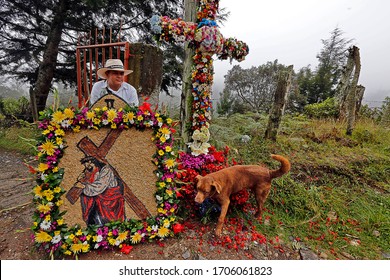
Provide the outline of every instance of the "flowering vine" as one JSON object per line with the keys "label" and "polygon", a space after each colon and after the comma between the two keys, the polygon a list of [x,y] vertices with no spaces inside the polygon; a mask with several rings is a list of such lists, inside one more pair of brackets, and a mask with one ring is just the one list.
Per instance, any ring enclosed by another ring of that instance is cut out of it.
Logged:
{"label": "flowering vine", "polygon": [[181,18],[177,19],[171,19],[166,16],[159,16],[155,15],[151,19],[152,32],[156,34],[159,41],[173,42],[189,42],[189,45],[195,49],[195,54],[193,57],[193,64],[191,77],[193,98],[190,130],[192,134],[192,141],[188,145],[193,155],[197,156],[203,154],[207,154],[210,146],[208,143],[209,139],[209,128],[211,117],[211,111],[212,107],[211,98],[213,79],[213,61],[212,57],[215,53],[219,59],[236,59],[238,62],[244,60],[249,51],[247,44],[234,38],[225,39],[219,31],[218,27],[215,20],[219,4],[219,0],[200,0],[196,23],[183,21]]}
{"label": "flowering vine", "polygon": [[[95,249],[122,248],[122,250],[128,252],[133,244],[141,243],[146,241],[161,240],[169,236],[173,236],[179,226],[176,212],[178,205],[177,189],[174,180],[176,173],[176,156],[173,150],[174,132],[171,119],[161,114],[152,112],[148,103],[144,103],[139,107],[128,107],[121,109],[98,108],[94,109],[85,108],[81,109],[68,108],[55,110],[51,109],[41,112],[39,126],[42,132],[38,139],[37,151],[38,165],[35,171],[37,176],[36,183],[33,189],[34,200],[36,207],[33,216],[33,238],[37,248],[45,250],[52,258],[68,255],[73,255],[77,257],[80,253],[85,253]],[[113,221],[101,227],[94,225],[83,228],[77,225],[71,227],[67,225],[60,207],[63,203],[62,197],[65,191],[61,184],[64,173],[63,169],[59,167],[59,163],[65,151],[66,145],[65,135],[69,132],[78,132],[84,129],[93,129],[98,130],[102,128],[121,129],[152,129],[154,133],[152,139],[156,145],[156,152],[153,157],[153,161],[157,168],[156,196],[157,215],[142,221],[133,219],[124,221]]]}

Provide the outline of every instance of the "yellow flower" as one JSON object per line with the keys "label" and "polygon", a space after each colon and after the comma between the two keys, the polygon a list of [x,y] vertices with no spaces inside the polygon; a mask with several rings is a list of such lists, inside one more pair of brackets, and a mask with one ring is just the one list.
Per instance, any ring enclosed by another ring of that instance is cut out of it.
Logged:
{"label": "yellow flower", "polygon": [[164,151],[160,149],[158,152],[159,155],[162,156],[164,155]]}
{"label": "yellow flower", "polygon": [[168,124],[171,124],[172,123],[172,119],[168,118],[167,121]]}
{"label": "yellow flower", "polygon": [[46,135],[50,133],[50,130],[47,129],[43,131],[42,134],[42,135]]}
{"label": "yellow flower", "polygon": [[167,228],[168,226],[169,228],[170,224],[169,220],[165,219],[163,225],[163,226]]}
{"label": "yellow flower", "polygon": [[33,192],[36,197],[42,198],[42,193],[41,195],[42,187],[40,185],[36,185],[38,186],[34,187]]}
{"label": "yellow flower", "polygon": [[161,188],[164,188],[166,186],[165,182],[160,182],[159,184]]}
{"label": "yellow flower", "polygon": [[90,120],[92,120],[95,116],[96,115],[94,111],[88,111],[86,115],[86,118]]}
{"label": "yellow flower", "polygon": [[76,232],[76,236],[81,236],[83,233],[81,229],[80,229]]}
{"label": "yellow flower", "polygon": [[90,245],[87,243],[82,245],[82,250],[84,253],[89,251]]}
{"label": "yellow flower", "polygon": [[162,208],[158,208],[158,213],[165,214],[168,212]]}
{"label": "yellow flower", "polygon": [[81,244],[75,243],[77,244],[72,244],[70,250],[76,254],[82,251],[83,249],[83,244]]}
{"label": "yellow flower", "polygon": [[64,136],[65,134],[64,130],[62,129],[58,129],[55,131],[55,135],[58,136]]}
{"label": "yellow flower", "polygon": [[135,116],[133,112],[131,112],[127,113],[124,117],[124,121],[126,122],[130,120],[133,120]]}
{"label": "yellow flower", "polygon": [[40,162],[42,163],[38,164],[38,171],[40,172],[44,172],[49,169],[49,165],[46,163]]}
{"label": "yellow flower", "polygon": [[52,117],[52,121],[57,122],[55,123],[59,123],[63,121],[64,119],[65,121],[66,116],[63,112],[59,111],[57,111],[53,113]]}
{"label": "yellow flower", "polygon": [[51,220],[51,216],[49,215],[48,214],[45,218],[46,221],[50,221]]}
{"label": "yellow flower", "polygon": [[108,241],[110,245],[114,245],[116,241],[114,238],[108,238]]}
{"label": "yellow flower", "polygon": [[71,240],[72,240],[76,237],[75,236],[74,234],[70,234],[68,238]]}
{"label": "yellow flower", "polygon": [[160,138],[160,142],[163,143],[167,142],[166,141],[166,140],[165,136],[161,136]]}
{"label": "yellow flower", "polygon": [[41,231],[35,234],[35,241],[39,243],[50,242],[52,238],[47,232]]}
{"label": "yellow flower", "polygon": [[37,210],[42,213],[46,213],[50,211],[51,209],[51,207],[50,206],[46,204],[47,205],[40,204],[37,206]]}
{"label": "yellow flower", "polygon": [[169,183],[172,182],[172,178],[168,178],[165,180]]}
{"label": "yellow flower", "polygon": [[58,218],[57,223],[59,226],[63,225],[64,221],[63,219],[59,219]]}
{"label": "yellow flower", "polygon": [[63,253],[66,255],[71,255],[71,251],[67,250]]}
{"label": "yellow flower", "polygon": [[117,238],[117,240],[121,241],[121,242],[125,240],[127,237],[127,232],[123,232],[119,233],[119,234]]}
{"label": "yellow flower", "polygon": [[173,168],[175,165],[175,160],[173,159],[169,159],[165,161],[165,164],[167,168]]}
{"label": "yellow flower", "polygon": [[64,111],[64,113],[66,117],[66,118],[71,119],[73,119],[75,114],[74,114],[73,110],[69,109],[71,108],[66,108]]}
{"label": "yellow flower", "polygon": [[56,137],[56,144],[59,145],[63,144],[63,138],[60,137]]}
{"label": "yellow flower", "polygon": [[80,132],[80,126],[77,126],[73,128],[73,131],[76,132]]}
{"label": "yellow flower", "polygon": [[138,233],[136,233],[132,236],[131,237],[131,243],[134,244],[138,243],[142,240],[142,236],[141,234],[137,232]]}
{"label": "yellow flower", "polygon": [[137,118],[138,121],[142,121],[143,120],[143,116],[141,115],[140,114]]}
{"label": "yellow flower", "polygon": [[107,111],[107,118],[109,122],[112,122],[117,116],[117,112],[113,109],[111,109]]}
{"label": "yellow flower", "polygon": [[58,207],[62,205],[63,205],[63,200],[58,200],[55,204],[57,205],[55,206],[59,206]]}
{"label": "yellow flower", "polygon": [[160,129],[160,132],[165,135],[169,134],[172,132],[168,129],[170,128],[164,127]]}
{"label": "yellow flower", "polygon": [[170,196],[172,196],[173,192],[172,190],[166,190],[166,193]]}
{"label": "yellow flower", "polygon": [[41,145],[40,146],[41,149],[43,153],[45,153],[50,156],[51,155],[53,155],[55,151],[56,145],[55,147],[54,143],[49,140],[46,141],[46,142]]}
{"label": "yellow flower", "polygon": [[169,146],[166,146],[165,149],[166,152],[171,152],[172,150],[173,149]]}
{"label": "yellow flower", "polygon": [[46,190],[44,191],[43,192],[43,196],[45,196],[48,201],[51,201],[54,197],[53,192],[50,190]]}
{"label": "yellow flower", "polygon": [[112,123],[111,125],[111,129],[116,129],[117,127],[116,123]]}
{"label": "yellow flower", "polygon": [[101,119],[97,118],[95,118],[94,117],[93,122],[95,125],[99,125],[101,123]]}
{"label": "yellow flower", "polygon": [[160,227],[157,234],[158,234],[159,237],[164,237],[168,236],[169,232],[169,229],[165,227]]}
{"label": "yellow flower", "polygon": [[54,188],[54,193],[60,193],[61,191],[61,187],[58,186]]}

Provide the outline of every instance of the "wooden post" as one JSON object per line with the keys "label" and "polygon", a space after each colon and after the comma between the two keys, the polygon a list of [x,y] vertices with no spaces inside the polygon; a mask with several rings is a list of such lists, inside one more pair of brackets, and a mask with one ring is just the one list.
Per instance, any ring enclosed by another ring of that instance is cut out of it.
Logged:
{"label": "wooden post", "polygon": [[291,80],[293,68],[293,65],[291,65],[285,70],[280,72],[277,83],[275,94],[274,104],[270,114],[267,128],[265,134],[265,138],[276,141],[276,138],[281,120],[284,113],[284,109],[287,101],[288,94],[291,84]]}
{"label": "wooden post", "polygon": [[355,67],[354,75],[353,76],[347,97],[346,98],[346,115],[347,125],[346,134],[348,135],[352,135],[353,127],[354,129],[356,111],[357,93],[356,95],[357,89],[357,84],[359,79],[361,67],[360,58],[359,48],[355,46],[353,46],[353,55]]}
{"label": "wooden post", "polygon": [[[190,122],[193,96],[192,98],[192,80],[191,73],[192,75],[193,57],[195,54],[195,50],[189,46],[189,42],[186,42],[184,50],[185,54],[183,72],[183,78],[181,98],[180,113],[180,134],[182,138],[182,142],[183,148],[186,147],[186,143],[190,142],[190,127],[186,127]],[[187,22],[197,22],[197,17],[198,1],[194,0],[184,0],[184,20]]]}
{"label": "wooden post", "polygon": [[346,66],[345,66],[341,77],[336,89],[336,97],[338,102],[339,108],[339,120],[345,120],[346,116],[346,108],[345,110],[346,102],[346,97],[349,91],[350,82],[350,78],[352,74],[354,67],[353,48],[350,48],[349,51],[347,62]]}
{"label": "wooden post", "polygon": [[361,85],[358,85],[356,91],[356,111],[355,115],[357,116],[359,112],[361,107],[364,94],[365,90],[365,87]]}

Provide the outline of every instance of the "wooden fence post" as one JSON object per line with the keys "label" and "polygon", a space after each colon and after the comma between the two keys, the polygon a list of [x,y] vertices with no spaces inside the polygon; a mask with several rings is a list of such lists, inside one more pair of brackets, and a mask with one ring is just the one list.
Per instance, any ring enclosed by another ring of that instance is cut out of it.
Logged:
{"label": "wooden fence post", "polygon": [[291,80],[293,68],[293,65],[291,65],[285,70],[280,72],[279,75],[276,88],[275,95],[274,103],[270,113],[268,124],[265,134],[265,138],[276,141],[276,138],[281,120],[284,113],[284,109],[287,101],[288,94],[291,84]]}

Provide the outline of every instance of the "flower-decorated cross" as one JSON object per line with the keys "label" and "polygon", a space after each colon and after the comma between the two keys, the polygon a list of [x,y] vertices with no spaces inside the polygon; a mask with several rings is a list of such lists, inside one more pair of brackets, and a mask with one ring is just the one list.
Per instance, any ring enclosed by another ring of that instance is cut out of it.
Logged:
{"label": "flower-decorated cross", "polygon": [[213,80],[213,59],[212,57],[215,53],[219,59],[227,59],[240,61],[244,60],[249,51],[247,44],[234,38],[229,38],[225,39],[219,31],[218,27],[215,21],[219,3],[219,0],[200,0],[199,7],[197,14],[197,22],[185,22],[180,18],[176,19],[172,19],[166,16],[153,16],[151,20],[152,31],[158,35],[158,39],[170,42],[188,42],[190,47],[195,48],[195,54],[193,57],[193,63],[191,76],[193,101],[192,106],[191,124],[192,142],[188,143],[190,149],[193,155],[207,154],[210,146],[208,142],[210,137],[209,128],[211,117],[211,96]]}

